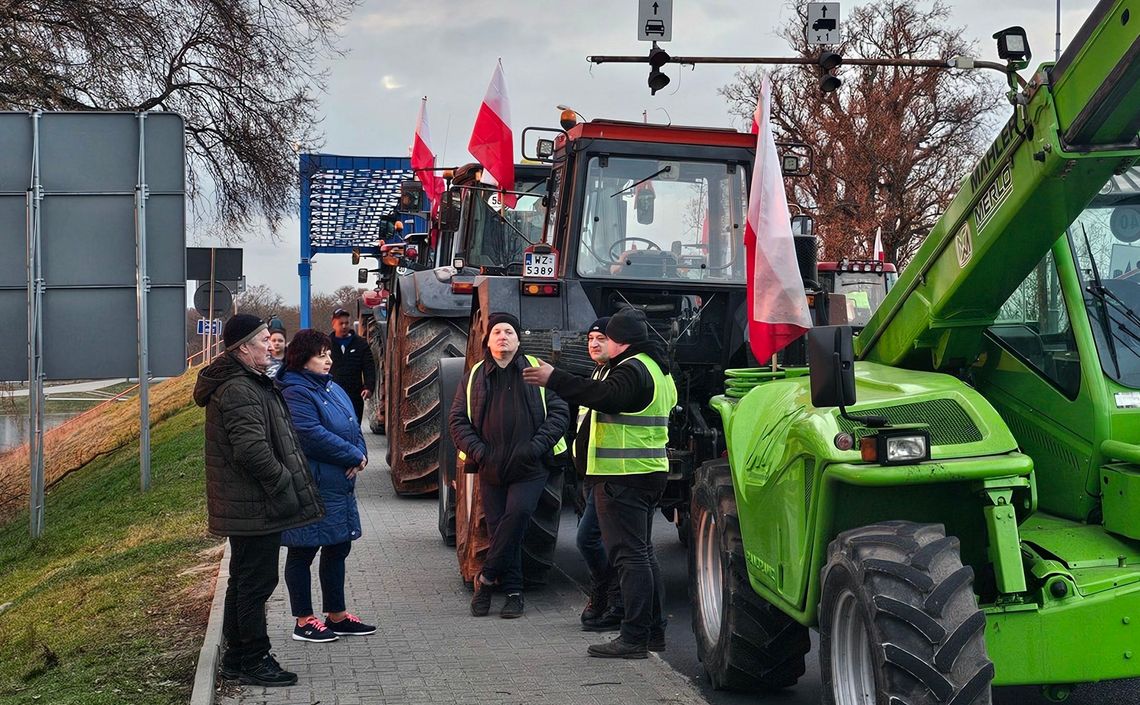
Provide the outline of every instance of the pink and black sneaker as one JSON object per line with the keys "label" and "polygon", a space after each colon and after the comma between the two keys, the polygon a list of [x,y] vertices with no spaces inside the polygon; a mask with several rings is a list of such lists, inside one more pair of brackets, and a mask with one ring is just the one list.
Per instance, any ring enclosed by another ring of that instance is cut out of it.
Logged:
{"label": "pink and black sneaker", "polygon": [[327,627],[335,634],[342,636],[357,636],[370,635],[376,633],[376,627],[364,623],[357,617],[350,613],[346,613],[345,619],[340,621],[335,621],[330,618],[326,620]]}
{"label": "pink and black sneaker", "polygon": [[293,640],[321,643],[336,641],[339,637],[332,631],[327,626],[314,616],[310,616],[302,625],[296,625],[292,636]]}

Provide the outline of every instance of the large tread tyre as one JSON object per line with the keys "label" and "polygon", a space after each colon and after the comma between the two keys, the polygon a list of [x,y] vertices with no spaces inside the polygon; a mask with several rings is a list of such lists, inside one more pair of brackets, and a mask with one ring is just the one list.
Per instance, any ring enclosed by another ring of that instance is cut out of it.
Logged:
{"label": "large tread tyre", "polygon": [[810,649],[809,630],[756,594],[749,582],[730,469],[726,461],[712,461],[701,466],[695,473],[690,512],[689,581],[692,621],[698,656],[715,689],[752,692],[776,690],[794,685],[805,672],[805,656]]}
{"label": "large tread tyre", "polygon": [[467,344],[467,333],[460,321],[446,318],[415,318],[401,314],[397,318],[390,344],[393,348],[387,386],[388,408],[386,429],[389,440],[391,477],[396,493],[403,496],[419,496],[431,494],[438,489],[439,445],[443,420],[449,411],[442,407],[437,379],[439,360],[445,357],[463,357]]}
{"label": "large tread tyre", "polygon": [[374,362],[377,382],[370,398],[365,401],[365,415],[370,431],[376,435],[384,435],[386,414],[384,392],[385,388],[384,365],[384,336],[386,332],[386,323],[378,320],[374,317],[370,317],[367,330],[368,339]]}
{"label": "large tread tyre", "polygon": [[464,358],[448,358],[440,361],[438,375],[440,390],[440,397],[443,401],[443,412],[441,416],[439,468],[438,469],[438,529],[445,545],[456,546],[456,483],[458,462],[457,451],[452,440],[449,427],[448,415],[455,395],[461,393],[460,386],[463,379]]}
{"label": "large tread tyre", "polygon": [[985,617],[975,601],[972,569],[961,564],[958,539],[946,536],[943,526],[898,521],[866,526],[841,533],[829,546],[828,561],[823,570],[820,609],[820,653],[825,705],[990,705],[994,666],[987,656],[984,638]]}
{"label": "large tread tyre", "polygon": [[[561,517],[561,506],[564,472],[557,471],[550,473],[543,493],[523,539],[522,566],[524,589],[529,590],[545,586],[548,582],[548,575],[554,564],[554,553]],[[482,507],[477,474],[462,473],[456,477],[456,549],[461,578],[470,585],[482,567],[489,544],[489,537]]]}

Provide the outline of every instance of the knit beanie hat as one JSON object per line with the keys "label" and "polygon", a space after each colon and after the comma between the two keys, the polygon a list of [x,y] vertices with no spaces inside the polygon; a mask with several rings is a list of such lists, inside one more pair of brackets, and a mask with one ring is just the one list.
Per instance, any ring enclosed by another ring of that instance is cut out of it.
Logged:
{"label": "knit beanie hat", "polygon": [[610,316],[598,318],[588,329],[587,332],[587,336],[591,333],[599,333],[606,335],[608,325],[610,321]]}
{"label": "knit beanie hat", "polygon": [[648,327],[645,315],[641,310],[633,308],[625,308],[611,316],[606,329],[607,337],[619,344],[640,344],[649,342]]}
{"label": "knit beanie hat", "polygon": [[259,317],[249,314],[237,314],[226,322],[223,329],[223,340],[227,351],[232,351],[242,344],[249,341],[258,333],[267,328],[265,324]]}
{"label": "knit beanie hat", "polygon": [[268,320],[267,326],[270,333],[279,333],[284,337],[286,333],[286,329],[281,319],[275,317]]}
{"label": "knit beanie hat", "polygon": [[489,315],[486,332],[482,341],[482,346],[487,347],[491,330],[498,324],[503,323],[509,324],[515,331],[517,337],[519,335],[521,327],[519,320],[514,316],[508,313],[502,312],[496,312]]}

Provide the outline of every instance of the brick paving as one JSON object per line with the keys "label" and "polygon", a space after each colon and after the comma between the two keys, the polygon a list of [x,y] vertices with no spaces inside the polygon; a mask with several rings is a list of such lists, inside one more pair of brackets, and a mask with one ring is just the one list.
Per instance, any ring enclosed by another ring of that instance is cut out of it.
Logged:
{"label": "brick paving", "polygon": [[[331,644],[300,643],[290,638],[292,625],[283,580],[268,606],[270,630],[275,655],[285,668],[299,674],[299,684],[290,688],[225,687],[215,700],[224,705],[367,705],[385,703],[539,704],[613,705],[707,703],[690,681],[653,653],[647,660],[630,661],[589,658],[585,647],[612,636],[581,632],[577,615],[585,598],[578,587],[556,570],[547,589],[526,594],[526,613],[522,619],[502,620],[496,615],[504,597],[497,595],[490,616],[476,619],[469,614],[470,592],[459,579],[454,549],[443,545],[437,529],[436,499],[410,500],[395,496],[383,461],[385,437],[366,434],[373,464],[357,481],[364,536],[355,542],[347,563],[348,610],[380,628],[375,636],[342,638]],[[320,606],[314,563],[314,604]]]}

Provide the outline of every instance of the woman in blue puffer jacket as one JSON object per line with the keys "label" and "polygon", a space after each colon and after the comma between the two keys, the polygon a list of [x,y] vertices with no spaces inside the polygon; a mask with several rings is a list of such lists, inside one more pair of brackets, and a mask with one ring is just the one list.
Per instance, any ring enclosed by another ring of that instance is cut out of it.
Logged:
{"label": "woman in blue puffer jacket", "polygon": [[[361,526],[355,495],[355,476],[367,465],[367,449],[355,411],[345,391],[330,379],[331,342],[327,335],[317,330],[307,329],[297,332],[287,349],[283,367],[276,379],[288,406],[291,418],[326,510],[323,521],[284,531],[281,544],[288,547],[284,573],[293,616],[297,618],[292,639],[319,643],[338,640],[338,636],[372,634],[377,630],[347,611],[345,593],[345,561],[351,549],[351,542],[361,536]],[[318,551],[321,555],[319,573],[326,621],[322,621],[315,616],[312,603],[310,566]]]}

